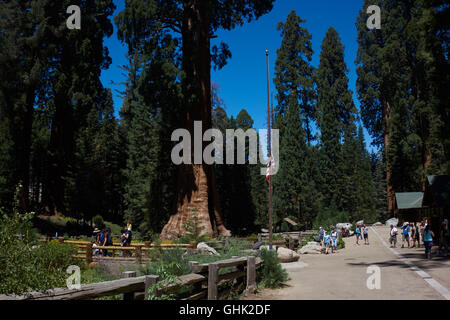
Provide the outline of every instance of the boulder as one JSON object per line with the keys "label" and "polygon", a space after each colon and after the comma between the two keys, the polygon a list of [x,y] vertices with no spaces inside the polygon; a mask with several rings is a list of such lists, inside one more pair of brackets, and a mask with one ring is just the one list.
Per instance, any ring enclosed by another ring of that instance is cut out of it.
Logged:
{"label": "boulder", "polygon": [[[283,247],[275,247],[275,248],[277,251],[278,259],[283,263],[289,263],[296,262],[300,259],[300,255],[294,251]],[[269,250],[269,248],[268,246],[264,246],[259,249],[264,249]]]}
{"label": "boulder", "polygon": [[357,222],[356,223],[357,227],[359,224],[360,226],[364,225],[364,220],[361,220]]}
{"label": "boulder", "polygon": [[319,254],[322,252],[322,248],[321,245],[316,242],[308,242],[308,244],[301,248],[298,252],[300,254]]}
{"label": "boulder", "polygon": [[294,251],[286,248],[280,247],[279,247],[277,251],[278,255],[278,259],[283,263],[289,263],[296,262],[300,259],[300,255],[298,254]]}
{"label": "boulder", "polygon": [[397,227],[399,222],[400,221],[396,218],[392,218],[388,220],[385,223],[386,226],[390,227],[392,225],[395,227]]}
{"label": "boulder", "polygon": [[337,230],[341,230],[343,227],[348,230],[350,230],[352,226],[352,224],[350,223],[338,223],[337,225],[336,223],[336,228]]}
{"label": "boulder", "polygon": [[213,248],[207,245],[206,243],[202,242],[197,245],[197,250],[198,250],[202,253],[206,253],[212,255],[219,256],[220,254]]}

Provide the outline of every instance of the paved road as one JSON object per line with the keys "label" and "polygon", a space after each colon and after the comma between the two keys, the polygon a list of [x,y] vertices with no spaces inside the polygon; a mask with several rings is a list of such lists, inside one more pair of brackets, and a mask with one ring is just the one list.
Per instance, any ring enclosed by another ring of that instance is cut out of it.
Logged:
{"label": "paved road", "polygon": [[[424,249],[413,249],[403,248],[390,249],[388,245],[389,228],[385,227],[371,228],[369,233],[370,245],[356,245],[354,237],[346,239],[346,248],[334,254],[326,255],[302,255],[299,263],[284,265],[291,279],[284,288],[275,290],[264,290],[255,296],[248,297],[247,299],[264,300],[386,300],[450,300],[450,258],[435,257],[430,261],[424,259]],[[381,273],[381,289],[370,290],[367,286],[367,279],[372,275],[367,273],[368,266],[379,266]]]}

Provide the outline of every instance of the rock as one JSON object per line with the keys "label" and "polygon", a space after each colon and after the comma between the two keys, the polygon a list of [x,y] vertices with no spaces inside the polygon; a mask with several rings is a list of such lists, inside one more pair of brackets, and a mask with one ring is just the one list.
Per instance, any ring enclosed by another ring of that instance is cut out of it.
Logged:
{"label": "rock", "polygon": [[296,262],[300,259],[300,255],[294,251],[283,247],[279,247],[277,251],[278,255],[278,259],[283,263],[289,263]]}
{"label": "rock", "polygon": [[92,262],[89,264],[89,268],[95,268],[99,267],[99,263],[97,262]]}
{"label": "rock", "polygon": [[350,230],[352,226],[352,224],[350,223],[338,223],[337,225],[336,223],[336,228],[337,230],[341,230],[343,227],[348,230]]}
{"label": "rock", "polygon": [[380,222],[377,222],[372,225],[374,227],[382,226],[384,225]]}
{"label": "rock", "polygon": [[399,220],[396,218],[392,218],[388,220],[385,223],[386,226],[390,227],[392,225],[395,227],[399,226],[398,225]]}
{"label": "rock", "polygon": [[264,243],[262,242],[258,242],[254,244],[251,248],[253,250],[259,250],[260,247],[264,245]]}
{"label": "rock", "polygon": [[[289,263],[296,262],[300,259],[300,255],[294,251],[283,247],[274,247],[277,251],[278,259],[283,263]],[[259,249],[264,249],[269,250],[269,246],[263,246]]]}
{"label": "rock", "polygon": [[359,224],[360,226],[364,225],[364,220],[361,220],[357,222],[356,223],[357,227]]}
{"label": "rock", "polygon": [[320,254],[322,250],[322,249],[321,245],[316,242],[308,242],[308,244],[301,248],[298,252],[300,254]]}
{"label": "rock", "polygon": [[197,245],[197,249],[201,252],[203,253],[207,253],[211,255],[214,255],[219,256],[220,254],[213,248],[212,248],[205,243],[203,242]]}

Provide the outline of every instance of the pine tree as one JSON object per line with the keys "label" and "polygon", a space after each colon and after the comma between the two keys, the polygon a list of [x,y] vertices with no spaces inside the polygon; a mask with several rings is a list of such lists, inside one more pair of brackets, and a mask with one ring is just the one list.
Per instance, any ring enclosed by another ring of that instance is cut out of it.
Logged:
{"label": "pine tree", "polygon": [[312,128],[314,119],[314,109],[315,91],[313,85],[313,77],[314,69],[311,65],[312,56],[311,35],[302,25],[305,21],[296,15],[294,10],[288,16],[286,22],[277,24],[283,38],[281,46],[277,53],[275,83],[277,90],[278,105],[275,110],[275,127],[280,130],[280,169],[277,175],[273,177],[274,191],[274,215],[276,221],[280,221],[284,218],[290,217],[300,222],[300,226],[306,226],[312,219],[314,208],[316,207],[317,195],[314,184],[314,175],[307,175],[317,164],[311,157]]}
{"label": "pine tree", "polygon": [[[348,88],[347,68],[344,59],[344,49],[339,37],[335,29],[330,27],[323,41],[319,65],[316,78],[318,95],[317,110],[317,120],[320,131],[320,143],[322,155],[321,170],[325,181],[321,187],[321,191],[324,197],[323,207],[330,207],[335,206],[342,210],[344,206],[343,200],[345,199],[346,193],[345,189],[348,185],[348,177],[351,176],[349,166],[352,164],[345,161],[349,155],[346,149],[350,149],[354,134],[355,130],[355,115],[356,109],[353,103],[352,97],[352,93]],[[344,147],[347,144],[350,148],[343,149],[342,140],[344,141]]]}

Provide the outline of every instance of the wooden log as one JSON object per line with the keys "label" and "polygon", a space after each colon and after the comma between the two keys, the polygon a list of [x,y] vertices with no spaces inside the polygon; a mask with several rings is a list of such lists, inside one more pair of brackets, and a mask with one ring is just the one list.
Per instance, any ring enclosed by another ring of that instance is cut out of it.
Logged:
{"label": "wooden log", "polygon": [[222,281],[226,281],[238,279],[244,277],[246,274],[247,273],[243,270],[239,270],[237,271],[224,274],[218,276],[218,282]]}
{"label": "wooden log", "polygon": [[133,262],[131,261],[136,261],[136,258],[132,257],[118,257],[100,256],[96,256],[91,259],[96,260],[113,261],[128,261]]}
{"label": "wooden log", "polygon": [[249,293],[250,292],[254,293],[256,289],[256,258],[252,256],[249,256],[247,260],[247,285],[246,289]]}
{"label": "wooden log", "polygon": [[189,266],[191,273],[197,273],[193,271],[197,269],[196,268],[199,264],[198,262],[194,261],[189,261],[188,264],[189,262]]}
{"label": "wooden log", "polygon": [[[122,278],[135,278],[136,276],[136,272],[134,271],[127,271],[122,273]],[[133,300],[134,300],[134,292],[123,293],[123,300],[128,300],[126,301]]]}
{"label": "wooden log", "polygon": [[86,249],[86,262],[88,265],[93,261],[92,258],[92,243],[88,243],[90,244],[87,244]]}
{"label": "wooden log", "polygon": [[220,268],[231,267],[236,266],[245,265],[247,261],[247,258],[245,257],[241,257],[239,258],[229,259],[216,262],[217,266]]}
{"label": "wooden log", "polygon": [[191,266],[191,273],[199,274],[203,274],[208,272],[209,264],[196,264]]}
{"label": "wooden log", "polygon": [[215,263],[211,263],[213,264],[209,264],[208,271],[208,300],[217,300],[218,296],[218,286],[217,288],[218,280],[218,274],[219,266]]}
{"label": "wooden log", "polygon": [[7,296],[3,295],[0,295],[0,300],[87,300],[100,297],[126,293],[143,291],[145,287],[145,277],[139,277],[137,278],[126,278],[98,283],[90,284],[82,284],[80,290],[71,290],[67,288],[58,288],[40,292],[31,292],[20,296],[14,295]]}
{"label": "wooden log", "polygon": [[192,295],[186,298],[180,300],[185,301],[194,301],[203,299],[203,298],[207,297],[207,290],[204,290],[200,292]]}
{"label": "wooden log", "polygon": [[145,276],[145,300],[148,300],[150,294],[149,289],[152,285],[156,284],[159,280],[159,276],[153,275],[149,275],[151,276]]}

